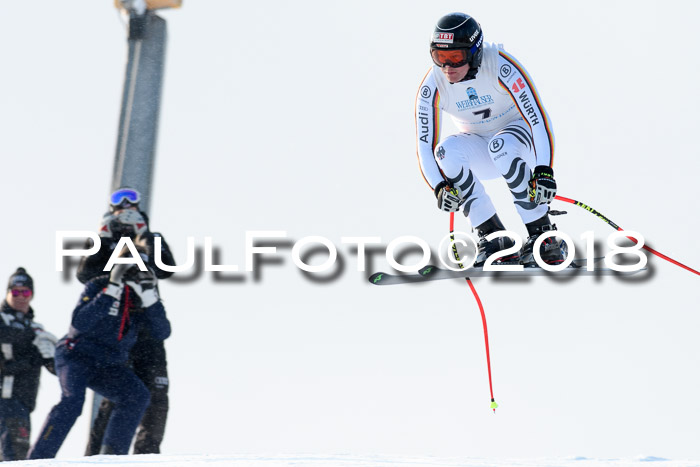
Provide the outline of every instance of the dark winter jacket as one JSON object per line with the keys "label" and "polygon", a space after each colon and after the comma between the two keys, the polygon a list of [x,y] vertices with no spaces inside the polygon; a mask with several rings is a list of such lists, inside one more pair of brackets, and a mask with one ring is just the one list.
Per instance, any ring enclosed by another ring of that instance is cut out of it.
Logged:
{"label": "dark winter jacket", "polygon": [[72,315],[71,325],[68,335],[59,342],[59,347],[63,347],[67,354],[75,353],[93,358],[97,364],[108,365],[118,365],[126,362],[130,350],[136,342],[138,331],[143,328],[147,329],[153,339],[161,341],[169,337],[171,330],[163,305],[160,301],[145,309],[135,306],[138,298],[130,287],[125,287],[119,300],[103,293],[108,283],[108,277],[99,277],[88,282]]}
{"label": "dark winter jacket", "polygon": [[[120,234],[115,234],[114,237],[101,238],[101,244],[98,252],[90,256],[83,257],[80,263],[76,274],[78,279],[82,283],[86,283],[92,279],[110,273],[103,271],[120,238]],[[131,239],[136,243],[141,243],[148,257],[148,261],[147,266],[154,270],[158,279],[164,279],[169,277],[174,273],[161,270],[155,265],[154,248],[154,239],[156,236],[161,237],[162,241],[161,252],[161,259],[163,263],[170,266],[174,266],[175,262],[172,254],[167,244],[160,234],[151,232],[148,230],[135,239]],[[93,244],[92,240],[88,239],[86,244],[86,248],[90,248]],[[148,223],[148,219],[145,213],[141,212],[144,217]]]}
{"label": "dark winter jacket", "polygon": [[32,326],[33,309],[26,314],[12,308],[4,300],[0,306],[0,385],[0,400],[15,399],[22,403],[30,412],[34,410],[39,386],[41,367],[46,366],[48,370],[55,374],[53,359],[44,359],[33,344],[36,336]]}

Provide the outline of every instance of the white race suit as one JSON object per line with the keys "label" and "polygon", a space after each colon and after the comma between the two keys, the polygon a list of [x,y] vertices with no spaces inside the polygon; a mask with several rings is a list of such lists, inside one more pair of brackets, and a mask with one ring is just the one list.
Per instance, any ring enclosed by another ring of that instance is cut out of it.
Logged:
{"label": "white race suit", "polygon": [[[517,211],[525,224],[544,217],[549,207],[530,202],[528,198],[528,183],[537,165],[553,166],[554,140],[551,123],[532,80],[520,63],[499,45],[485,43],[482,62],[474,79],[451,84],[437,65],[431,68],[422,81],[417,94],[415,107],[417,150],[421,171],[426,182],[433,189],[441,180],[458,189],[464,201],[462,209],[473,225],[478,226],[495,215],[496,211],[480,180],[485,180],[503,177],[511,191]],[[451,117],[460,132],[440,140],[440,123],[443,112]]]}

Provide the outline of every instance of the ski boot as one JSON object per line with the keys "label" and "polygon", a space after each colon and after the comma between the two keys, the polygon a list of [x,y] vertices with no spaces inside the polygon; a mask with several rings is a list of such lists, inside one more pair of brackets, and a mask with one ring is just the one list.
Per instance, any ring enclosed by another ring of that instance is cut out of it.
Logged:
{"label": "ski boot", "polygon": [[[529,236],[520,253],[521,264],[525,267],[539,267],[534,258],[533,251],[535,242],[540,235],[544,232],[553,231],[557,230],[556,225],[551,223],[549,217],[546,213],[545,216],[533,222],[526,224]],[[543,241],[540,247],[540,256],[543,262],[549,265],[557,265],[562,263],[566,259],[568,248],[566,244],[562,239],[553,236],[549,236]]]}
{"label": "ski boot", "polygon": [[[487,241],[485,237],[494,232],[506,230],[499,218],[497,214],[475,228],[479,237],[477,256],[473,267],[479,267],[483,266],[487,258],[498,252],[515,245],[514,240],[506,236]],[[520,256],[517,252],[495,259],[491,264],[518,264]]]}

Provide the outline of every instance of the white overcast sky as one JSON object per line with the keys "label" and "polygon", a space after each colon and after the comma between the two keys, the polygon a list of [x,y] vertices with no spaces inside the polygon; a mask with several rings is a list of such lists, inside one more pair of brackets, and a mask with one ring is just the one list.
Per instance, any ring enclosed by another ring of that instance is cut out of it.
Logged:
{"label": "white overcast sky", "polygon": [[[261,267],[262,280],[215,282],[210,272],[188,284],[163,283],[161,289],[174,330],[167,344],[171,382],[171,412],[163,450],[168,453],[336,453],[500,457],[576,456],[625,457],[646,454],[669,458],[700,458],[700,409],[698,277],[662,261],[652,261],[654,275],[642,282],[587,278],[558,282],[544,278],[515,282],[476,281],[489,321],[497,416],[490,412],[480,315],[464,281],[443,281],[419,286],[373,287],[355,270],[356,258],[340,236],[379,236],[384,244],[401,235],[418,235],[435,247],[449,227],[419,173],[414,146],[413,103],[418,84],[430,65],[428,42],[435,20],[452,10],[470,12],[483,26],[486,40],[501,43],[529,70],[553,121],[556,138],[555,171],[561,194],[588,203],[625,228],[641,232],[655,248],[694,267],[700,267],[697,239],[698,113],[697,4],[682,1],[502,2],[243,2],[186,0],[182,10],[163,12],[170,31],[151,216],[153,229],[164,233],[179,261],[184,261],[186,238],[212,236],[226,263],[244,265],[244,231],[284,230],[292,241],[310,235],[325,236],[337,246],[346,263],[338,279],[322,284],[307,280],[291,262],[289,248],[280,248],[280,263]],[[0,207],[4,221],[0,247],[0,281],[22,264],[36,280],[36,319],[57,335],[65,334],[81,285],[64,281],[54,267],[55,231],[96,229],[109,192],[126,53],[126,32],[111,1],[79,0],[71,2],[5,2],[0,17],[3,70],[0,74]],[[614,230],[578,207],[557,204],[570,213],[555,222],[574,239],[591,229],[601,242]],[[33,421],[34,436],[60,395],[56,379],[45,372]],[[509,228],[525,234],[502,182],[487,184]],[[58,456],[81,456],[87,436],[87,416],[82,416]],[[388,267],[380,254],[372,269]]]}

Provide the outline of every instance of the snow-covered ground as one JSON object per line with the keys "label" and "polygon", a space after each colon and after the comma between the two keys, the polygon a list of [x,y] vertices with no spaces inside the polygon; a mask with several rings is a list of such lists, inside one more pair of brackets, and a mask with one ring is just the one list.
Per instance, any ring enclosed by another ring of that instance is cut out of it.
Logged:
{"label": "snow-covered ground", "polygon": [[140,456],[99,456],[47,461],[48,460],[24,461],[19,464],[30,466],[65,467],[87,465],[136,467],[141,466],[227,467],[388,467],[566,467],[694,467],[700,466],[700,462],[647,456],[642,456],[632,459],[595,459],[586,457],[490,460],[475,458],[394,457],[338,455],[320,456],[258,456],[184,455],[177,456],[161,455],[142,455]]}

